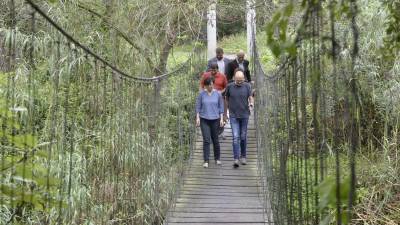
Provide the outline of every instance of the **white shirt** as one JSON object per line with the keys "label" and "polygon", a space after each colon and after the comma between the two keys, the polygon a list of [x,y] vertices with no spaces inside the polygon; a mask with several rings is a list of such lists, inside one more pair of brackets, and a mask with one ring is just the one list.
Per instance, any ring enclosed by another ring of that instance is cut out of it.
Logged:
{"label": "white shirt", "polygon": [[218,68],[219,72],[223,73],[225,76],[225,67],[224,58],[223,58],[220,60],[217,59]]}
{"label": "white shirt", "polygon": [[243,64],[244,61],[241,62],[243,63],[238,63],[240,62],[237,60],[238,65],[240,69],[244,71],[244,64]]}

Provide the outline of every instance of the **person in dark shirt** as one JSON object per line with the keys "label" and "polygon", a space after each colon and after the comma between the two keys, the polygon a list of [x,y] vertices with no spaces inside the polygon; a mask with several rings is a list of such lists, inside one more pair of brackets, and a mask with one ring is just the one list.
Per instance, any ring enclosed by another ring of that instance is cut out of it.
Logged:
{"label": "person in dark shirt", "polygon": [[[247,127],[250,114],[250,108],[252,108],[254,104],[251,87],[249,83],[245,82],[245,78],[244,73],[241,69],[237,69],[234,76],[234,82],[228,84],[225,94],[225,103],[229,110],[231,129],[232,127],[233,145],[233,155],[234,161],[233,165],[235,168],[239,167],[239,158],[242,165],[246,165],[247,131]],[[240,158],[239,155],[239,148],[240,150]]]}
{"label": "person in dark shirt", "polygon": [[211,77],[204,79],[204,85],[205,89],[201,91],[197,98],[196,103],[196,126],[200,126],[203,138],[203,156],[204,160],[203,167],[208,169],[209,163],[210,143],[213,142],[214,152],[214,158],[217,165],[222,165],[220,158],[220,147],[218,137],[218,127],[222,127],[224,123],[223,119],[224,107],[222,96],[218,91],[213,88],[213,81]]}
{"label": "person in dark shirt", "polygon": [[240,69],[243,71],[245,78],[247,82],[251,82],[251,79],[249,67],[249,61],[244,59],[245,55],[245,54],[242,50],[237,53],[237,57],[228,64],[226,70],[226,75],[228,82],[233,82],[233,77],[236,69]]}

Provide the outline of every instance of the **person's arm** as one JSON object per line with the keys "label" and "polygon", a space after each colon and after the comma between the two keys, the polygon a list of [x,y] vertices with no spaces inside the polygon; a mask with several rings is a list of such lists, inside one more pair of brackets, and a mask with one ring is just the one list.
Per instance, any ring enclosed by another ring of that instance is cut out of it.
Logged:
{"label": "person's arm", "polygon": [[252,95],[252,92],[250,84],[249,86],[249,96],[248,94],[249,98],[248,96],[249,107],[251,110],[254,106],[254,99]]}
{"label": "person's arm", "polygon": [[228,81],[232,79],[232,72],[233,74],[232,66],[232,62],[228,63],[226,70],[227,74],[226,72],[226,77]]}
{"label": "person's arm", "polygon": [[224,116],[223,116],[225,123],[227,121],[228,117],[227,118],[228,104],[228,98],[229,97],[225,96],[224,101],[225,105],[224,103]]}
{"label": "person's arm", "polygon": [[208,59],[208,63],[207,66],[206,71],[209,71],[210,68],[212,63],[212,59],[211,59],[209,61]]}
{"label": "person's arm", "polygon": [[203,74],[200,81],[199,90],[200,93],[204,88],[204,82],[205,78]]}
{"label": "person's arm", "polygon": [[202,106],[202,102],[201,100],[202,96],[201,96],[202,94],[200,93],[197,98],[196,100],[196,104],[195,108],[196,112],[196,126],[200,126],[200,116],[199,114]]}
{"label": "person's arm", "polygon": [[224,113],[225,111],[224,106],[224,102],[223,98],[221,94],[218,94],[219,96],[218,104],[219,106],[220,122],[220,127],[223,127],[224,125]]}
{"label": "person's arm", "polygon": [[223,88],[220,92],[221,94],[225,92],[226,88],[228,83],[225,75],[222,74],[223,78],[224,78],[223,81]]}
{"label": "person's arm", "polygon": [[253,96],[250,96],[248,102],[249,100],[249,107],[252,108],[254,107],[254,100]]}
{"label": "person's arm", "polygon": [[224,102],[224,121],[226,122],[228,118],[227,117],[228,105],[229,95],[230,95],[229,91],[229,87],[227,87],[225,91]]}
{"label": "person's arm", "polygon": [[254,83],[252,82],[251,82],[251,78],[249,66],[249,61],[247,61],[246,64],[246,69],[245,73],[247,81],[250,83]]}
{"label": "person's arm", "polygon": [[253,83],[251,79],[250,72],[251,71],[247,70],[247,76],[246,76],[249,83]]}

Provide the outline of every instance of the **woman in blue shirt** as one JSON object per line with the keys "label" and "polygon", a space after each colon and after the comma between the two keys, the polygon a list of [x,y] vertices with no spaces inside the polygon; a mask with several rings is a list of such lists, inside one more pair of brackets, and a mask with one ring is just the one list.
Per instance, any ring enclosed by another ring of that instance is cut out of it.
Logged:
{"label": "woman in blue shirt", "polygon": [[218,91],[213,88],[213,81],[211,77],[204,80],[204,85],[205,89],[201,91],[196,101],[196,125],[201,127],[201,130],[203,138],[203,154],[204,162],[203,167],[208,168],[209,163],[210,145],[212,139],[214,150],[214,158],[217,165],[222,165],[220,158],[220,147],[218,137],[218,126],[222,127],[224,125],[223,121],[224,105],[223,101],[222,96]]}

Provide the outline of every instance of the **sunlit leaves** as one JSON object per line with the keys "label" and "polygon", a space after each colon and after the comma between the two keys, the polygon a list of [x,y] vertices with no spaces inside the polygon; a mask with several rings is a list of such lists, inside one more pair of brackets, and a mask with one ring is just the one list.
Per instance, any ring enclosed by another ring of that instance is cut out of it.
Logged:
{"label": "sunlit leaves", "polygon": [[294,4],[291,2],[281,10],[276,12],[272,18],[272,20],[266,25],[267,41],[268,45],[275,57],[279,58],[283,54],[289,55],[290,57],[294,57],[297,53],[297,49],[295,44],[293,40],[289,37],[288,32],[288,25],[289,19],[293,12]]}
{"label": "sunlit leaves", "polygon": [[[349,198],[350,192],[350,177],[344,178],[346,179],[341,179],[338,185],[335,177],[328,177],[316,187],[316,190],[320,196],[319,201],[318,210],[322,211],[327,210],[330,212],[322,221],[319,225],[325,225],[329,224],[333,221],[335,221],[336,216],[337,212],[336,210],[339,199],[341,208],[342,207],[348,205]],[[348,217],[348,213],[346,210],[342,210],[340,213],[342,224],[349,224]],[[338,187],[341,192],[338,199],[336,194]]]}

